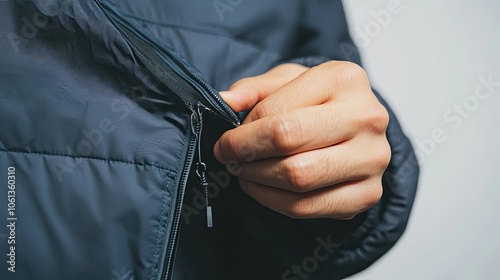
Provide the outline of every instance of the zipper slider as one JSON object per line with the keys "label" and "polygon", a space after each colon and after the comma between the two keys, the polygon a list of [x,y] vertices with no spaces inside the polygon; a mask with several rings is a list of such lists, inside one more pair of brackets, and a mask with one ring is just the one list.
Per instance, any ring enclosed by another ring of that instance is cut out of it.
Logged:
{"label": "zipper slider", "polygon": [[196,173],[200,181],[200,185],[204,191],[206,211],[207,227],[212,229],[213,225],[212,208],[209,203],[208,190],[209,185],[207,181],[206,174],[206,164],[202,161],[201,152],[201,138],[203,126],[203,110],[208,109],[201,103],[197,103],[197,107],[193,112],[191,116],[191,127],[192,131],[196,138],[197,144],[198,161],[196,164]]}

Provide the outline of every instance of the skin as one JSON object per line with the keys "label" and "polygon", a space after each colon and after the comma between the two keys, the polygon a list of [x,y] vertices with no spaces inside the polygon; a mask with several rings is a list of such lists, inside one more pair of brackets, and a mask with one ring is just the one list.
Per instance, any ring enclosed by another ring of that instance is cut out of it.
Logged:
{"label": "skin", "polygon": [[228,170],[235,170],[234,163],[238,165],[237,174],[242,190],[262,205],[293,218],[324,218],[351,219],[356,215],[365,211],[378,202],[382,194],[382,175],[390,161],[391,150],[385,135],[389,119],[387,112],[373,94],[365,71],[357,65],[349,62],[332,61],[310,68],[295,64],[282,64],[261,75],[242,79],[233,84],[227,92],[221,92],[222,97],[236,111],[251,110],[242,125],[223,134],[214,147],[214,154],[218,161],[228,165]]}

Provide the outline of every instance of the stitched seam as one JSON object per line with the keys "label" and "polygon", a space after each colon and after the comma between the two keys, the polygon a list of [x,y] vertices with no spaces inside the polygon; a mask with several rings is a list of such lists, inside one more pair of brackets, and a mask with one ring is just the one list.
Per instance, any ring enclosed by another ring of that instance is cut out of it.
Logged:
{"label": "stitched seam", "polygon": [[[126,161],[88,157],[81,157],[59,154],[54,154],[38,152],[32,152],[8,150],[0,150],[0,152],[7,153],[11,153],[31,155],[36,155],[60,157],[67,157],[77,159],[79,158],[84,159],[125,164],[129,164],[141,166],[147,166],[154,167],[161,170],[166,171],[166,183],[163,185],[161,199],[162,203],[159,220],[159,225],[156,230],[156,242],[153,254],[154,261],[152,262],[158,265],[154,265],[150,273],[150,277],[153,277],[153,273],[159,269],[158,262],[161,257],[159,254],[162,248],[163,239],[161,237],[166,235],[167,222],[170,217],[170,213],[166,210],[169,208],[167,204],[168,194],[173,192],[169,190],[169,186],[176,182],[177,178],[172,174],[178,174],[178,172],[172,170],[164,167],[151,164],[130,162]],[[182,159],[182,155],[179,155],[176,162],[178,166]]]}
{"label": "stitched seam", "polygon": [[29,152],[25,151],[7,150],[0,150],[0,152],[9,153],[14,153],[32,155],[52,156],[55,157],[67,157],[75,159],[82,159],[100,161],[110,163],[133,164],[131,165],[145,166],[154,167],[159,169],[168,171],[173,173],[177,172],[173,170],[172,169],[157,165],[153,164],[145,163],[140,163],[128,161],[112,159],[99,158],[95,157],[77,156],[68,155],[62,154],[51,153],[41,152]]}
{"label": "stitched seam", "polygon": [[[166,211],[166,201],[168,193],[165,188],[164,194],[162,209],[160,216],[159,226],[157,230],[157,238],[153,255],[154,261],[152,262],[157,264],[152,267],[149,278],[155,279],[154,273],[159,271],[161,266],[160,261],[163,257],[159,254],[167,250],[169,248],[162,249],[166,246],[168,246],[165,241],[165,238],[159,238],[163,229],[165,237],[167,233],[166,230],[168,225],[167,225],[170,215],[173,211]],[[180,166],[184,153],[179,153],[176,164]],[[183,135],[183,143],[186,143],[185,147],[189,148],[188,138],[187,135]],[[188,160],[186,155],[186,160],[182,166],[183,167],[180,172],[176,173],[177,177],[183,173],[186,161]],[[173,183],[177,182],[178,178],[172,177]],[[172,201],[177,200],[177,196],[175,197],[172,196]],[[174,203],[172,203],[170,208],[175,207]],[[173,194],[173,190],[169,191]],[[163,218],[164,214],[166,216]]]}
{"label": "stitched seam", "polygon": [[[166,212],[167,207],[168,187],[170,185],[167,180],[167,182],[164,186],[162,192],[163,193],[162,198],[162,207],[160,212],[159,223],[159,224],[156,230],[156,239],[155,246],[154,248],[152,257],[154,258],[153,263],[158,263],[161,258],[161,256],[159,256],[159,252],[161,248],[161,243],[164,238],[160,238],[165,235],[166,235],[166,232],[162,234],[162,229],[165,230],[165,226],[161,226],[164,222],[166,224],[168,217],[163,218]],[[149,278],[153,279],[154,272],[158,270],[158,269],[154,264],[149,274]],[[175,182],[175,179],[169,176],[168,177],[174,180],[172,181]]]}

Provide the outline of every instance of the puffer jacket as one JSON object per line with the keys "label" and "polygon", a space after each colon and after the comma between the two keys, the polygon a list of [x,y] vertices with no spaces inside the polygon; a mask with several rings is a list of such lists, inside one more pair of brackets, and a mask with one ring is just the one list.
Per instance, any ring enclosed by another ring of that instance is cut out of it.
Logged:
{"label": "puffer jacket", "polygon": [[[221,98],[217,90],[224,90],[241,78],[262,73],[281,63],[292,62],[313,66],[329,60],[349,60],[359,64],[359,55],[349,36],[341,1],[331,0],[217,0],[213,1],[95,0],[1,0],[0,5],[0,220],[0,280],[55,279],[73,280],[82,279],[124,280],[137,279],[338,279],[365,269],[391,248],[404,231],[415,195],[419,169],[411,145],[386,102],[377,95],[391,115],[387,134],[392,150],[392,159],[383,179],[384,193],[380,203],[349,221],[329,219],[295,220],[276,213],[260,205],[240,190],[237,179],[215,160],[212,151],[214,143],[223,132],[238,125],[244,116],[235,114]],[[210,202],[211,216],[206,206]]]}

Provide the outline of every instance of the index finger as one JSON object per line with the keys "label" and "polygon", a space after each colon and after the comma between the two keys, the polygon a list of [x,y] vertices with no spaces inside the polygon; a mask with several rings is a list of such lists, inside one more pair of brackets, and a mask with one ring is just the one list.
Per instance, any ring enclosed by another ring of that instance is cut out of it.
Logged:
{"label": "index finger", "polygon": [[267,116],[282,113],[297,108],[323,104],[343,92],[352,91],[359,92],[355,90],[358,87],[370,87],[366,74],[362,68],[354,63],[339,61],[331,61],[309,69],[298,77],[282,87],[262,101],[258,103],[245,119],[243,123],[248,123],[263,118]]}
{"label": "index finger", "polygon": [[218,161],[226,165],[229,161],[248,162],[272,157],[285,156],[333,145],[347,140],[353,137],[358,125],[342,125],[344,120],[338,116],[346,114],[344,103],[335,104],[326,104],[297,109],[278,115],[268,116],[250,123],[245,124],[224,133],[214,147],[214,153]]}

